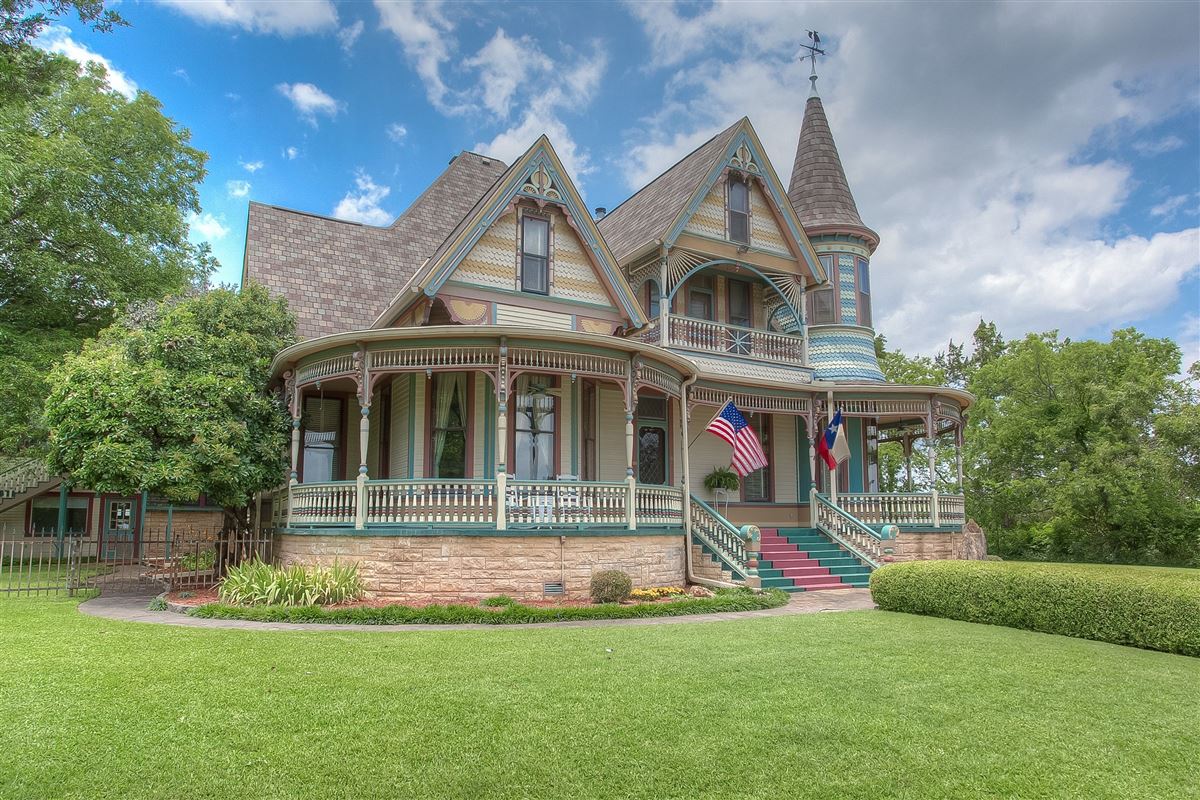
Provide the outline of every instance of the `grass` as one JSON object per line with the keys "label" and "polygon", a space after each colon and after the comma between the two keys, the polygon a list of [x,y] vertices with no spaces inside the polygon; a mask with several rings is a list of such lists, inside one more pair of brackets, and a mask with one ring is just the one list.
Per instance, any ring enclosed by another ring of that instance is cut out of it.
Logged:
{"label": "grass", "polygon": [[0,599],[0,798],[163,798],[421,797],[686,798],[1194,797],[1200,781],[1200,710],[1196,704],[1200,659],[996,627],[882,612],[853,612],[672,625],[539,628],[406,633],[214,630],[113,622],[84,616],[67,599]]}
{"label": "grass", "polygon": [[[35,561],[26,563],[10,562],[0,564],[0,590],[11,588],[22,589],[28,587],[37,588],[62,587],[65,592],[67,577],[67,566],[61,563],[39,563]],[[111,566],[94,562],[84,562],[80,565],[79,576],[83,581],[110,572]]]}
{"label": "grass", "polygon": [[382,607],[328,608],[309,606],[205,604],[191,611],[191,615],[203,618],[302,623],[342,623],[372,625],[405,624],[487,624],[496,625],[681,616],[767,609],[786,605],[789,595],[778,589],[756,594],[746,589],[720,589],[712,598],[683,598],[663,603],[644,603],[621,605],[612,603],[589,606],[533,607],[511,601],[473,606],[458,604],[415,607],[392,605]]}

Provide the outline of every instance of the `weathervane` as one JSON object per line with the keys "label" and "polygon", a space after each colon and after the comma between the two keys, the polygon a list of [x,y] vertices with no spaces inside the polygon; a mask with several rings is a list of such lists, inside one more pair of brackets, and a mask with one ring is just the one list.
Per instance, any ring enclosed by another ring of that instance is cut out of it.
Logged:
{"label": "weathervane", "polygon": [[818,32],[814,30],[808,30],[807,35],[812,44],[802,44],[801,47],[808,51],[808,54],[801,57],[801,61],[806,59],[811,61],[811,71],[809,79],[811,83],[811,96],[816,96],[816,82],[817,78],[816,69],[816,59],[818,55],[825,55],[825,51],[821,47],[821,39]]}

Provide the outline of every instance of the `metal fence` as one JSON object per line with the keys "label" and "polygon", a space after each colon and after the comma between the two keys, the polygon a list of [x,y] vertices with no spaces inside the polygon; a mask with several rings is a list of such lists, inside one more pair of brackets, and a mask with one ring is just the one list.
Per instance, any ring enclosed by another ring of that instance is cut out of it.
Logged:
{"label": "metal fence", "polygon": [[0,595],[25,594],[73,595],[96,590],[118,592],[170,591],[209,587],[218,583],[230,566],[255,557],[269,562],[273,556],[271,536],[266,532],[241,534],[212,529],[186,529],[176,528],[115,531],[90,536],[82,535],[33,534],[0,529]]}

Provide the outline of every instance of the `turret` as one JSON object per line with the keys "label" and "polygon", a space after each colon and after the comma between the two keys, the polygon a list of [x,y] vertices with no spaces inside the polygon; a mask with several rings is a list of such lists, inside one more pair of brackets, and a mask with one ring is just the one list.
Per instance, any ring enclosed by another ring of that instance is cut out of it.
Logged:
{"label": "turret", "polygon": [[788,193],[790,200],[829,277],[830,285],[808,292],[808,314],[811,362],[820,380],[844,382],[883,381],[875,355],[869,259],[880,241],[878,235],[863,223],[853,198],[816,85],[815,70],[810,95],[807,101]]}

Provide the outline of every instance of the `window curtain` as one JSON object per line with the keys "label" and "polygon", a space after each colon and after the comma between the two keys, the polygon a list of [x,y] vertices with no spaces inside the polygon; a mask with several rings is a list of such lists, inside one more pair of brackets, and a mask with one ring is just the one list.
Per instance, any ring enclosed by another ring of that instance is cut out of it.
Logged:
{"label": "window curtain", "polygon": [[555,420],[554,416],[555,396],[549,393],[550,379],[544,376],[521,375],[516,381],[517,413],[515,436],[515,466],[517,478],[528,480],[547,480],[554,477]]}
{"label": "window curtain", "polygon": [[455,427],[466,424],[462,417],[466,412],[465,394],[466,390],[466,373],[440,373],[435,383],[435,414],[433,438],[433,463],[435,470],[440,463],[443,455],[448,431],[452,418],[455,402],[457,400],[460,418],[454,420]]}

